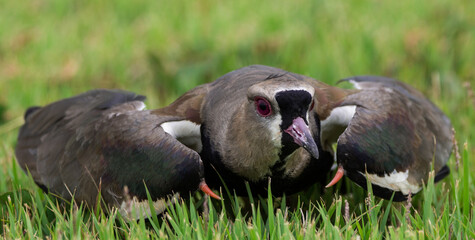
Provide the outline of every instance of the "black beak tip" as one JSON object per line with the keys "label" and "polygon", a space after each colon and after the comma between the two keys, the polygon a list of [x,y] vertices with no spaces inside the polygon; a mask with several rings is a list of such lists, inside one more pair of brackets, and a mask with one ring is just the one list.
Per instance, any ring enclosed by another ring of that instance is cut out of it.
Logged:
{"label": "black beak tip", "polygon": [[283,131],[285,132],[291,136],[294,140],[294,142],[302,147],[314,157],[315,159],[319,159],[319,152],[318,147],[310,131],[309,127],[305,121],[300,117],[296,117],[293,121],[291,125],[285,130]]}
{"label": "black beak tip", "polygon": [[317,146],[315,145],[305,145],[304,148],[305,149],[316,159],[319,159],[319,151]]}

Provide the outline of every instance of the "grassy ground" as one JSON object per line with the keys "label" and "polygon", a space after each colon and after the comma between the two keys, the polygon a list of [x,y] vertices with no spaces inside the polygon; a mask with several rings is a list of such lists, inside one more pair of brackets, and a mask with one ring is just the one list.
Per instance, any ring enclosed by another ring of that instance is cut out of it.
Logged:
{"label": "grassy ground", "polygon": [[[86,1],[33,0],[29,1],[0,1],[0,8],[0,145],[0,234],[5,238],[37,237],[66,238],[107,238],[112,237],[137,238],[190,237],[201,239],[246,237],[253,239],[283,237],[301,239],[325,237],[375,239],[386,237],[395,238],[475,238],[474,173],[475,99],[473,92],[475,88],[475,2],[461,0],[401,1],[269,1],[243,1],[228,2],[213,0],[188,1],[116,0]],[[335,195],[329,191],[320,198],[312,190],[300,195],[301,204],[293,198],[284,199],[254,200],[252,205],[240,212],[243,200],[233,201],[231,195],[225,202],[230,211],[223,211],[221,202],[208,202],[209,216],[199,215],[202,205],[200,200],[173,205],[166,216],[148,221],[128,222],[115,212],[104,215],[102,208],[91,212],[74,205],[65,209],[57,206],[55,201],[41,193],[15,163],[13,151],[23,112],[30,105],[40,105],[94,88],[122,88],[148,95],[148,107],[159,107],[167,104],[184,92],[199,84],[211,81],[229,71],[251,64],[264,64],[311,76],[325,82],[332,83],[343,77],[367,74],[395,77],[413,85],[427,96],[449,116],[455,128],[459,151],[450,158],[451,175],[435,187],[429,184],[424,192],[414,197],[412,204],[393,204],[369,197],[357,187],[348,182],[348,193]],[[285,205],[295,206],[286,210]]]}

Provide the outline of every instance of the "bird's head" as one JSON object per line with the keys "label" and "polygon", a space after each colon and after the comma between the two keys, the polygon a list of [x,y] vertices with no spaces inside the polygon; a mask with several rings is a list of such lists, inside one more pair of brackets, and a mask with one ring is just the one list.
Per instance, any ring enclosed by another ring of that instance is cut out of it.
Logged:
{"label": "bird's head", "polygon": [[218,165],[251,182],[265,181],[266,177],[295,178],[311,163],[311,159],[319,159],[319,141],[320,137],[319,122],[315,113],[318,108],[318,102],[315,96],[316,89],[301,76],[281,71],[276,74],[263,71],[239,75],[233,73],[232,78],[227,78],[213,86],[215,90],[207,101],[206,110],[211,110],[204,115],[213,121],[213,127],[207,127],[208,131],[206,134],[215,136],[211,140],[215,153],[219,153],[219,160],[212,163]]}
{"label": "bird's head", "polygon": [[285,157],[293,152],[301,146],[312,155],[314,159],[319,159],[319,151],[315,139],[318,135],[319,130],[314,118],[314,112],[315,104],[314,95],[315,91],[313,87],[304,81],[292,80],[272,79],[254,85],[249,88],[247,94],[249,114],[264,132],[267,131],[271,140],[276,147],[280,147],[281,154]]}

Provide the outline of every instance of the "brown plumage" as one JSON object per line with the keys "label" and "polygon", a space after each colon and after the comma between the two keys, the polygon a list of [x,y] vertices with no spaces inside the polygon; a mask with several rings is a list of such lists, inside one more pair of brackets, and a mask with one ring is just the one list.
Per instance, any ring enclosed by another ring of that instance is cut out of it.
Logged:
{"label": "brown plumage", "polygon": [[[16,153],[20,166],[30,173],[38,185],[67,199],[73,199],[94,205],[99,191],[106,204],[118,207],[124,200],[123,190],[126,185],[131,195],[141,199],[146,199],[145,185],[154,199],[164,198],[174,193],[187,194],[206,183],[215,188],[222,185],[220,175],[226,184],[240,194],[247,194],[244,185],[247,180],[255,194],[264,194],[270,177],[273,193],[277,195],[297,192],[319,181],[324,181],[334,161],[332,144],[340,138],[337,151],[340,151],[340,142],[350,143],[354,134],[363,134],[357,129],[364,129],[368,123],[347,113],[340,116],[346,106],[356,105],[357,116],[361,115],[370,106],[375,106],[373,118],[387,120],[387,113],[388,105],[410,98],[414,95],[383,95],[388,99],[377,106],[375,99],[365,99],[366,91],[375,92],[379,90],[345,90],[322,83],[308,77],[265,66],[250,66],[229,73],[211,83],[199,86],[189,91],[165,108],[153,110],[142,110],[144,96],[117,90],[95,90],[39,108],[33,108],[25,113],[25,124],[20,131]],[[409,143],[422,141],[408,167],[425,167],[427,152],[434,149],[426,147],[428,134],[401,136],[394,140]],[[442,114],[433,115],[435,127],[428,131],[450,127],[450,123],[444,120],[440,121]],[[450,153],[450,146],[442,136],[439,147]],[[400,112],[412,118],[412,107],[407,104],[399,108],[411,110]],[[350,145],[345,144],[344,152],[365,151],[360,149],[352,150]],[[443,166],[449,155],[441,155],[440,160]],[[356,164],[366,160],[350,159]],[[391,159],[373,160],[391,163]],[[414,111],[426,111],[423,106]],[[370,145],[369,150],[373,151],[376,147]],[[414,94],[417,99],[422,99],[420,95]],[[423,161],[419,161],[418,156],[422,156]]]}

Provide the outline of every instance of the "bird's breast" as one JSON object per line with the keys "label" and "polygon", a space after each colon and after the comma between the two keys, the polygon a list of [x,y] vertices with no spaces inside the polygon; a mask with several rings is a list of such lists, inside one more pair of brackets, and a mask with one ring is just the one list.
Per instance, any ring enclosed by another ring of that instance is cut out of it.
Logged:
{"label": "bird's breast", "polygon": [[284,179],[291,179],[298,178],[307,167],[311,161],[311,157],[309,153],[303,148],[300,147],[289,155],[284,158],[281,164],[277,164],[273,166],[273,174],[271,175]]}

